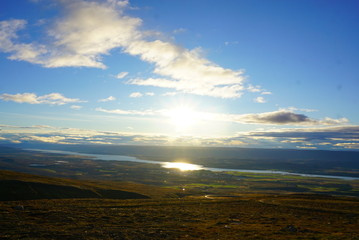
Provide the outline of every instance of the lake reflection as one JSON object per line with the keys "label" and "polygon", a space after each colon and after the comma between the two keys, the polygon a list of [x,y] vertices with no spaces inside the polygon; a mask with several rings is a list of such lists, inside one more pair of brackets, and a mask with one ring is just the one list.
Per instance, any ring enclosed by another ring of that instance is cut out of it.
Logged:
{"label": "lake reflection", "polygon": [[263,170],[257,170],[237,169],[217,168],[205,167],[201,165],[192,164],[181,162],[164,162],[149,160],[138,159],[135,157],[119,155],[94,154],[73,152],[69,151],[52,150],[36,149],[25,149],[25,150],[45,152],[60,154],[66,154],[83,156],[88,157],[92,157],[99,160],[109,160],[124,161],[155,164],[158,164],[165,168],[171,168],[178,169],[182,171],[205,170],[216,172],[241,172],[263,174],[276,174],[309,177],[328,178],[348,180],[358,180],[358,177],[352,177],[340,176],[326,175],[310,174],[290,172],[283,171]]}
{"label": "lake reflection", "polygon": [[162,167],[167,168],[174,168],[178,169],[182,171],[186,171],[199,170],[203,169],[203,166],[199,165],[186,163],[180,162],[167,162],[162,164]]}

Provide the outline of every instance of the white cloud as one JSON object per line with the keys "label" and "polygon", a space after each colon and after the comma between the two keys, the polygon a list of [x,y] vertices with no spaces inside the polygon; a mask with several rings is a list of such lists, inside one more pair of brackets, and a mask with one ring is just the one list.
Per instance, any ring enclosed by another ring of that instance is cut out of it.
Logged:
{"label": "white cloud", "polygon": [[119,109],[109,110],[101,108],[97,108],[94,110],[101,112],[116,114],[125,115],[136,115],[147,116],[156,115],[158,112],[150,110],[138,111],[140,110],[125,110]]}
{"label": "white cloud", "polygon": [[290,107],[286,108],[282,108],[281,110],[294,111],[309,112],[315,112],[318,110],[314,109],[299,108],[295,107]]}
{"label": "white cloud", "polygon": [[40,56],[47,53],[46,46],[33,43],[17,43],[18,36],[17,33],[20,30],[24,29],[27,23],[25,20],[15,19],[7,21],[0,21],[0,51],[11,53],[9,59],[15,60],[19,60],[28,61],[34,63],[40,64],[43,62]]}
{"label": "white cloud", "polygon": [[76,110],[78,110],[82,108],[82,106],[76,105],[71,105],[70,108]]}
{"label": "white cloud", "polygon": [[89,67],[105,68],[106,67],[101,60],[101,56],[109,53],[112,48],[128,46],[129,42],[138,38],[140,34],[136,29],[141,23],[141,19],[125,16],[123,14],[123,10],[129,2],[125,1],[109,1],[105,2],[73,1],[61,1],[66,11],[63,17],[55,19],[55,23],[50,27],[48,33],[50,42],[45,45],[33,44],[23,44],[15,43],[14,40],[18,37],[16,32],[25,27],[26,21],[17,19],[8,21],[1,22],[0,27],[1,34],[0,43],[0,47],[3,51],[11,53],[10,58],[16,60],[22,60],[42,65],[46,67],[58,67],[73,66],[78,67],[82,66]]}
{"label": "white cloud", "polygon": [[156,74],[166,77],[164,78],[133,79],[128,82],[132,84],[172,88],[187,93],[225,98],[233,98],[240,97],[243,89],[242,83],[244,79],[242,70],[235,71],[223,68],[201,57],[199,49],[189,50],[181,48],[173,44],[157,40],[152,42],[141,41],[133,43],[126,51],[133,55],[139,55],[142,60],[154,63],[156,67],[154,71]]}
{"label": "white cloud", "polygon": [[108,98],[97,100],[100,102],[105,102],[112,101],[116,100],[116,98],[112,96],[109,96]]}
{"label": "white cloud", "polygon": [[266,100],[262,97],[258,97],[254,99],[255,102],[260,103],[266,103]]}
{"label": "white cloud", "polygon": [[0,99],[4,100],[5,101],[13,101],[19,103],[26,103],[35,104],[39,104],[40,102],[38,99],[37,95],[33,93],[27,93],[19,94],[21,93],[15,94],[9,94],[5,93],[0,95]]}
{"label": "white cloud", "polygon": [[163,96],[174,96],[178,94],[178,92],[167,92],[163,94],[161,95]]}
{"label": "white cloud", "polygon": [[251,92],[258,92],[262,91],[260,86],[256,85],[258,86],[254,86],[250,84],[249,84],[247,88],[248,91]]}
{"label": "white cloud", "polygon": [[359,142],[347,142],[345,143],[338,143],[334,144],[334,146],[345,147],[343,148],[350,149],[359,149]]}
{"label": "white cloud", "polygon": [[[325,118],[321,120],[317,120],[310,118],[304,114],[300,114],[296,113],[286,110],[281,110],[270,112],[259,113],[251,114],[232,114],[214,113],[191,110],[191,117],[199,121],[210,121],[229,122],[233,122],[243,124],[253,124],[276,125],[288,125],[299,126],[322,125],[341,125],[347,123],[349,119],[343,118],[339,119]],[[136,110],[123,110],[119,109],[111,110],[107,110],[99,108],[95,110],[108,113],[112,113],[126,115],[153,115],[159,117],[169,117],[173,116],[173,110],[166,109],[154,110],[144,110],[140,111]]]}
{"label": "white cloud", "polygon": [[130,94],[129,97],[134,98],[139,98],[145,96],[143,95],[148,96],[153,96],[156,94],[152,92],[141,93],[139,92],[134,92]]}
{"label": "white cloud", "polygon": [[127,46],[132,41],[138,39],[140,35],[136,28],[141,24],[141,20],[137,18],[129,17],[123,15],[123,9],[126,5],[126,2],[110,1],[102,3],[97,2],[77,1],[66,1],[66,6],[67,14],[56,22],[52,31],[48,34],[53,37],[55,46],[63,51],[55,52],[46,67],[77,66],[83,66],[105,68],[105,66],[101,61],[100,55],[108,54],[110,50],[114,48]]}
{"label": "white cloud", "polygon": [[318,148],[314,146],[308,146],[304,145],[306,146],[296,146],[296,148],[301,149],[307,149],[310,150],[308,149],[313,150]]}
{"label": "white cloud", "polygon": [[129,97],[134,98],[138,98],[143,96],[143,94],[139,92],[134,92],[130,94]]}
{"label": "white cloud", "polygon": [[[151,41],[146,40],[150,31],[141,31],[140,27],[143,20],[124,15],[124,8],[128,6],[128,1],[118,1],[114,0],[102,2],[79,1],[61,1],[65,9],[65,13],[63,17],[55,19],[54,24],[48,28],[49,41],[45,46],[33,43],[27,44],[19,44],[13,43],[18,36],[16,32],[24,27],[26,22],[22,20],[16,20],[6,21],[1,25],[2,33],[0,40],[0,50],[13,54],[9,58],[43,65],[45,67],[64,67],[68,66],[77,67],[87,67],[106,68],[102,61],[101,57],[109,53],[111,49],[118,48],[129,54],[138,56],[144,61],[154,64],[154,73],[162,77],[151,79],[132,79],[127,83],[142,85],[172,88],[187,93],[225,98],[239,98],[244,89],[242,85],[244,79],[242,70],[233,70],[221,67],[201,56],[200,48],[192,50],[186,49],[169,42],[159,40]],[[157,36],[150,32],[151,37]]]}
{"label": "white cloud", "polygon": [[254,86],[250,84],[249,84],[246,89],[250,92],[255,93],[259,93],[259,91],[261,95],[271,95],[272,93],[272,92],[262,89],[261,86],[258,85]]}
{"label": "white cloud", "polygon": [[49,143],[60,143],[64,144],[64,142],[62,141],[66,140],[66,137],[62,136],[51,136],[47,137],[41,136],[31,136],[27,137],[24,137],[20,139],[23,141],[37,141]]}
{"label": "white cloud", "polygon": [[9,94],[5,93],[0,95],[0,99],[1,99],[5,101],[11,101],[19,103],[40,104],[60,105],[69,104],[67,103],[85,102],[83,101],[78,99],[68,98],[64,97],[62,94],[58,93],[52,93],[45,95],[41,96],[37,96],[35,93]]}
{"label": "white cloud", "polygon": [[[36,141],[65,144],[89,144],[93,143],[114,144],[123,144],[182,145],[225,146],[232,145],[230,146],[263,147],[288,147],[314,149],[314,148],[337,149],[359,149],[359,126],[344,126],[311,128],[293,128],[246,132],[240,133],[234,136],[207,138],[190,136],[174,137],[157,134],[148,134],[128,133],[100,131],[86,129],[66,128],[60,128],[48,126],[17,126],[1,125],[2,130],[0,133],[0,141],[8,141],[14,143],[20,143],[24,141]],[[153,110],[152,113],[146,113],[149,115],[157,114]]]}
{"label": "white cloud", "polygon": [[117,74],[116,77],[116,78],[121,79],[127,76],[128,74],[128,72],[121,72]]}

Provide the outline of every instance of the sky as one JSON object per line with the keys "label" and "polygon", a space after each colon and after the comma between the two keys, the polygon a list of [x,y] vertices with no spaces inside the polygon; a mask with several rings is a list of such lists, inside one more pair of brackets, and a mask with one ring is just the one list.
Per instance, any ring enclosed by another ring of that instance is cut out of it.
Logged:
{"label": "sky", "polygon": [[359,2],[355,0],[195,0],[157,0],[151,1],[127,0],[2,0],[0,6],[0,143],[10,143],[110,144],[212,146],[341,150],[359,150],[359,67]]}

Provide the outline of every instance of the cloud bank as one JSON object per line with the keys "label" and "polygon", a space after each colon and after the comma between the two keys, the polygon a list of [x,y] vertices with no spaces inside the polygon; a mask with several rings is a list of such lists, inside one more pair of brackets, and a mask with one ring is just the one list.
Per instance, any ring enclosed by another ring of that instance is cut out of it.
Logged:
{"label": "cloud bank", "polygon": [[158,134],[144,134],[102,131],[68,128],[59,128],[48,126],[35,126],[25,127],[5,125],[0,125],[2,130],[0,133],[0,143],[34,143],[38,142],[47,143],[70,144],[124,144],[155,145],[172,145],[225,146],[250,147],[262,147],[277,148],[279,147],[305,149],[314,149],[359,150],[359,126],[350,126],[328,127],[305,129],[294,128],[288,129],[261,131],[255,131],[239,133],[235,136],[206,138],[201,137],[187,136],[174,137]]}
{"label": "cloud bank", "polygon": [[251,132],[246,134],[249,138],[266,139],[271,139],[280,143],[301,144],[301,146],[313,148],[313,147],[320,148],[325,146],[329,149],[359,149],[359,126],[353,125],[355,126],[346,126],[326,127],[316,128],[286,129],[274,130]]}

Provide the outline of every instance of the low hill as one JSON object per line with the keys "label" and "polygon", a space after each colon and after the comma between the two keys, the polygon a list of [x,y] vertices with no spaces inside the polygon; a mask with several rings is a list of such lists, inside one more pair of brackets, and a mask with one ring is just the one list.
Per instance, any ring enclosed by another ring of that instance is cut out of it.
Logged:
{"label": "low hill", "polygon": [[0,200],[4,201],[13,200],[53,199],[84,198],[123,199],[145,199],[151,197],[139,193],[121,190],[117,187],[101,184],[97,184],[92,182],[48,177],[34,175],[9,171],[0,170]]}

